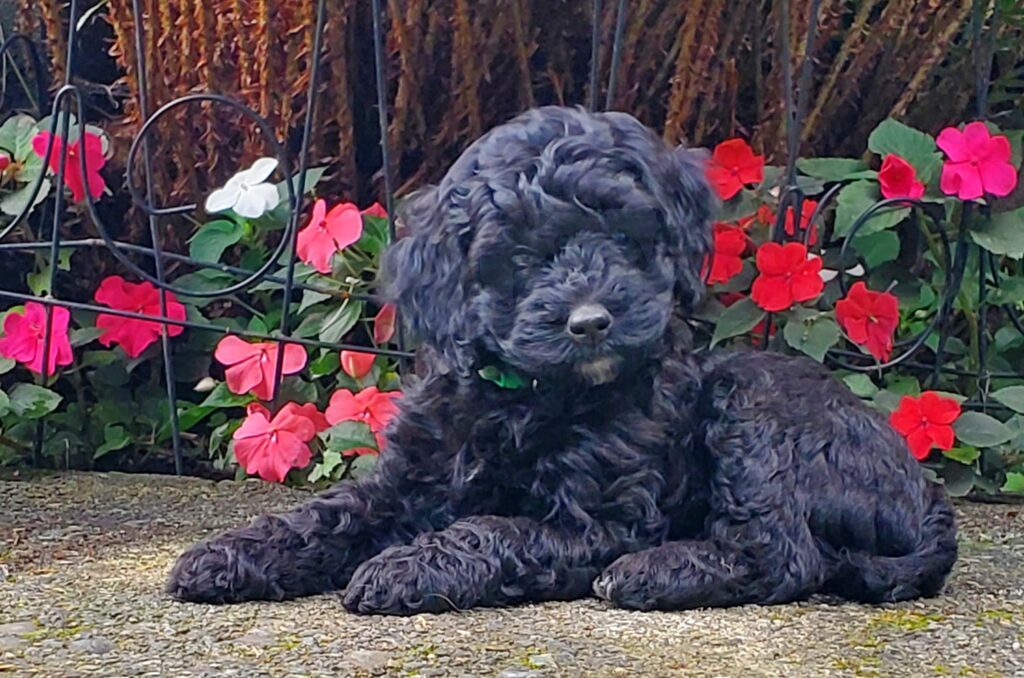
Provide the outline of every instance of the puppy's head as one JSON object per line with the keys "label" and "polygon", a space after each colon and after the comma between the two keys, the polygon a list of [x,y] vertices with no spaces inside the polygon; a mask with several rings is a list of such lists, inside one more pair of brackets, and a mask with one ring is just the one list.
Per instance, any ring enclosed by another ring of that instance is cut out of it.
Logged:
{"label": "puppy's head", "polygon": [[630,115],[551,107],[534,110],[486,134],[464,152],[438,186],[425,189],[408,200],[400,215],[406,234],[387,251],[384,265],[391,295],[412,331],[439,350],[450,368],[462,373],[499,361],[535,378],[576,378],[595,385],[611,381],[660,347],[673,311],[693,308],[702,294],[701,266],[710,246],[709,215],[711,198],[698,163],[685,151],[669,147]]}

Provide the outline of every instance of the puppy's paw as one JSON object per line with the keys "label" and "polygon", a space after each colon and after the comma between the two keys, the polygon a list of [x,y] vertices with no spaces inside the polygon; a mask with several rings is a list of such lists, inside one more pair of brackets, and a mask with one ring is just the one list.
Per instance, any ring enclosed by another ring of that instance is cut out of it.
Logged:
{"label": "puppy's paw", "polygon": [[171,571],[165,590],[168,594],[182,601],[217,604],[281,597],[275,594],[275,588],[269,584],[242,545],[233,542],[225,536],[195,545],[180,556]]}
{"label": "puppy's paw", "polygon": [[618,607],[627,609],[650,610],[656,606],[648,579],[647,567],[642,554],[633,553],[622,556],[606,568],[593,582],[593,592],[600,598]]}
{"label": "puppy's paw", "polygon": [[354,573],[343,595],[343,604],[349,611],[361,614],[409,615],[426,612],[441,612],[467,609],[480,603],[488,581],[494,580],[494,574],[482,559],[467,554],[445,553],[435,545],[414,544],[391,547],[361,564]]}

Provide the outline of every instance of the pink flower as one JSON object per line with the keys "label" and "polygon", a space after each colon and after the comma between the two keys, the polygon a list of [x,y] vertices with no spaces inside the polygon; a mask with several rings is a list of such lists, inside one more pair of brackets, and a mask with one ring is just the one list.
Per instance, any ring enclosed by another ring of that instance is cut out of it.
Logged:
{"label": "pink flower", "polygon": [[341,366],[344,372],[354,379],[361,379],[367,375],[372,369],[376,356],[373,354],[362,352],[343,350],[340,355]]}
{"label": "pink flower", "polygon": [[317,433],[317,426],[302,409],[315,406],[309,405],[299,406],[295,403],[287,403],[273,418],[265,407],[255,404],[248,406],[246,419],[233,435],[235,456],[241,466],[247,473],[258,475],[268,481],[283,482],[290,469],[306,466],[311,461],[311,453],[308,443]]}
{"label": "pink flower", "polygon": [[961,131],[954,127],[945,128],[937,137],[937,144],[946,154],[948,159],[944,163],[940,180],[940,187],[945,194],[958,196],[961,200],[975,200],[987,193],[1000,197],[1009,195],[1017,185],[1018,177],[1016,168],[1011,164],[1011,148],[1008,138],[1003,135],[992,136],[984,122],[971,122]]}
{"label": "pink flower", "polygon": [[[98,135],[83,130],[81,138],[67,146],[67,158],[65,162],[65,183],[71,192],[73,201],[82,202],[85,198],[86,186],[92,198],[99,198],[107,187],[100,173],[106,162],[103,150],[103,141]],[[41,131],[32,140],[33,151],[41,158],[45,156],[51,136],[49,131]],[[49,162],[49,168],[56,175],[59,170],[60,161],[64,145],[60,137],[56,136],[53,141],[53,149]],[[82,142],[83,138],[87,175],[83,180],[81,170]]]}
{"label": "pink flower", "polygon": [[366,423],[374,434],[377,442],[378,450],[383,450],[384,439],[382,433],[387,425],[399,411],[395,401],[401,396],[401,392],[381,392],[375,387],[369,387],[354,394],[349,389],[340,389],[333,394],[325,412],[327,420],[332,426],[342,421],[357,421]]}
{"label": "pink flower", "polygon": [[379,218],[387,218],[388,214],[384,207],[378,202],[374,202],[371,206],[363,210],[361,214],[368,216]]}
{"label": "pink flower", "polygon": [[[130,283],[120,276],[108,276],[101,283],[95,294],[95,300],[113,309],[160,317],[160,291],[150,282]],[[120,345],[129,357],[136,358],[150,345],[157,340],[161,333],[162,323],[122,317],[103,313],[97,315],[96,326],[105,331],[98,339],[103,346]],[[182,321],[186,320],[186,310],[173,293],[166,292],[167,318]],[[166,326],[170,337],[181,335],[184,329],[181,325]]]}
{"label": "pink flower", "polygon": [[[261,400],[270,400],[273,396],[273,389],[279,344],[275,342],[249,343],[237,337],[228,335],[217,344],[214,355],[217,361],[228,367],[225,374],[228,387],[231,392],[238,394],[252,393]],[[307,356],[305,349],[298,344],[285,344],[282,371],[283,375],[293,374],[302,370],[306,366]]]}
{"label": "pink flower", "polygon": [[327,274],[331,272],[331,260],[335,253],[358,241],[362,233],[362,216],[354,204],[350,203],[339,204],[327,211],[326,202],[321,199],[314,204],[312,217],[309,223],[298,235],[297,252],[302,261],[312,266],[321,273]]}
{"label": "pink flower", "polygon": [[898,198],[905,198],[918,199],[922,197],[925,191],[925,186],[917,177],[915,168],[903,158],[894,154],[887,154],[883,160],[878,176],[882,196],[887,199]]}
{"label": "pink flower", "polygon": [[[22,313],[9,312],[5,317],[3,326],[4,336],[0,340],[0,356],[22,363],[31,371],[37,374],[43,374],[43,358],[46,321],[46,306],[37,302],[27,302]],[[73,362],[73,354],[68,335],[70,313],[67,309],[54,306],[52,310],[53,315],[50,336],[50,343],[46,374],[53,374],[58,366],[67,366]]]}
{"label": "pink flower", "polygon": [[394,335],[396,320],[396,308],[394,304],[384,304],[380,309],[374,318],[373,337],[375,343],[379,345],[389,342]]}
{"label": "pink flower", "polygon": [[11,164],[12,162],[10,155],[4,152],[0,152],[0,174],[1,176],[7,169]]}

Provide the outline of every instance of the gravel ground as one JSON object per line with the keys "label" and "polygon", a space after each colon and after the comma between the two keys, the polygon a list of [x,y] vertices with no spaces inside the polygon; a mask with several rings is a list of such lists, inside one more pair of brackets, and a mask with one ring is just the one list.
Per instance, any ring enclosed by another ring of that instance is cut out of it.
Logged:
{"label": "gravel ground", "polygon": [[896,606],[870,607],[815,600],[806,604],[672,613],[634,613],[611,609],[595,600],[409,618],[358,617],[347,614],[332,595],[288,603],[212,607],[175,603],[160,593],[173,556],[202,535],[301,500],[302,493],[254,481],[236,483],[122,474],[72,474],[0,483],[0,674],[24,676],[498,676],[505,678],[560,676],[1024,676],[1024,518],[1019,507],[962,504],[961,560],[944,598]]}

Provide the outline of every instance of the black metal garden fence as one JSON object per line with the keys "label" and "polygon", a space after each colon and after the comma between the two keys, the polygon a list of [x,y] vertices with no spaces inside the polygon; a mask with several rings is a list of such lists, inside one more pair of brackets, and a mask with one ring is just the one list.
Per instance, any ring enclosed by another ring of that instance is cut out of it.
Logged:
{"label": "black metal garden fence", "polygon": [[[23,209],[0,232],[0,253],[25,252],[41,255],[49,265],[49,281],[42,296],[0,287],[0,297],[18,303],[37,301],[47,307],[43,354],[49,356],[55,307],[152,321],[152,316],[62,298],[58,283],[58,256],[65,249],[104,248],[125,270],[160,289],[161,323],[223,334],[224,328],[213,323],[169,318],[166,294],[220,298],[261,285],[278,285],[284,294],[276,331],[232,331],[240,336],[335,350],[350,349],[407,359],[409,352],[325,341],[296,335],[291,303],[298,292],[334,292],[296,279],[296,243],[306,190],[310,137],[316,119],[317,94],[321,84],[321,58],[313,59],[298,153],[293,153],[277,138],[269,122],[237,100],[216,92],[189,93],[152,111],[148,99],[145,39],[146,21],[139,0],[132,3],[138,85],[137,102],[143,122],[129,150],[126,171],[133,206],[148,219],[148,244],[116,241],[96,208],[95,198],[86,190],[84,205],[97,238],[68,238],[63,190],[58,190],[36,239],[2,242],[25,222],[45,179],[41,173]],[[277,247],[256,270],[191,258],[165,249],[162,240],[161,220],[197,210],[196,204],[156,205],[151,137],[163,120],[182,107],[198,104],[232,109],[257,126],[283,174],[296,180],[286,181],[288,221]],[[965,207],[953,241],[939,231],[947,275],[941,306],[922,331],[897,343],[895,356],[880,365],[860,352],[831,348],[827,359],[851,371],[874,372],[900,365],[931,372],[935,380],[945,373],[970,375],[979,383],[977,408],[988,408],[987,385],[993,378],[1022,377],[1024,373],[991,371],[986,362],[987,332],[980,333],[978,370],[973,373],[948,366],[945,353],[955,301],[969,275],[977,277],[981,327],[990,312],[1002,313],[1019,332],[1024,333],[1024,323],[1013,304],[991,306],[986,290],[1000,285],[1000,267],[995,256],[969,241],[968,226],[974,207]],[[79,65],[81,0],[70,0],[67,19],[67,57],[62,80],[48,108],[39,51],[29,36],[13,34],[0,46],[0,57],[15,53],[33,67],[39,86],[35,94],[39,117],[51,113],[44,167],[57,152],[56,186],[64,186],[69,162],[77,162],[82,177],[89,176],[85,152],[73,158],[55,147],[55,139],[68,139],[71,115],[84,122],[83,94],[75,79]],[[800,224],[805,195],[797,174],[801,124],[806,115],[821,0],[813,1],[801,63],[794,67],[788,30],[780,30],[785,99],[785,123],[788,154],[771,238],[779,243],[787,238],[784,225],[789,208]],[[596,109],[600,103],[602,50],[611,49],[610,68],[607,74],[605,108],[613,105],[623,47],[623,30],[631,5],[625,0],[618,0],[610,45],[601,32],[602,0],[594,0],[588,107]],[[374,35],[374,54],[383,179],[390,237],[395,235],[394,200],[388,130],[384,14],[380,0],[371,0]],[[975,53],[976,119],[987,119],[987,100],[998,17],[996,4],[985,25],[981,2],[975,2],[972,45]],[[169,406],[170,440],[178,473],[183,470],[182,437],[179,429],[175,372],[179,366],[167,331],[161,337],[163,381]],[[171,263],[218,271],[235,279],[230,285],[204,291],[180,288],[166,273]],[[876,214],[894,206],[909,206],[940,221],[945,217],[928,201],[900,198],[878,202],[856,219],[839,256],[845,263],[852,238]],[[314,55],[322,55],[328,1],[317,0]],[[839,182],[822,196],[809,222],[815,224],[843,187]],[[277,351],[272,401],[278,403],[283,376],[284,351]],[[914,362],[932,335],[940,337],[928,363]],[[789,0],[779,0],[778,17],[783,27],[790,24]],[[36,455],[43,443],[45,422],[39,419],[35,437]],[[839,266],[840,285],[845,293],[844,266]],[[284,275],[273,269],[284,261]],[[977,260],[976,270],[969,270],[968,261]],[[764,327],[766,346],[771,322]]]}

